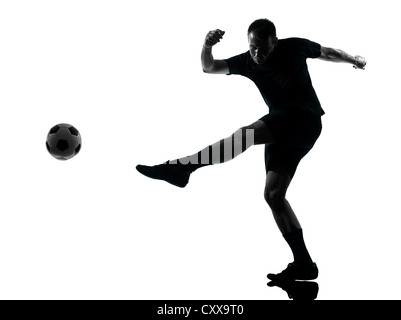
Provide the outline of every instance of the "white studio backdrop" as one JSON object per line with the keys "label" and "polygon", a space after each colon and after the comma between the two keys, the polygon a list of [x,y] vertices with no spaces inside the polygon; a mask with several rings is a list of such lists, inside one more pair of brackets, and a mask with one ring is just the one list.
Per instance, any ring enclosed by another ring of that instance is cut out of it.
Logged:
{"label": "white studio backdrop", "polygon": [[[255,147],[228,164],[205,168],[194,173],[188,186],[182,189],[143,177],[134,169],[138,163],[151,165],[193,153],[263,116],[268,110],[255,86],[247,79],[236,76],[206,75],[201,70],[200,53],[204,37],[209,30],[219,28],[226,31],[224,38],[214,49],[214,57],[223,59],[248,50],[246,29],[253,20],[266,17],[275,22],[279,38],[300,37],[366,57],[368,64],[365,72],[348,65],[308,60],[313,83],[326,114],[323,118],[323,132],[315,147],[301,163],[287,196],[301,222],[309,250],[320,267],[319,299],[399,299],[399,228],[401,211],[398,196],[400,174],[398,144],[400,107],[397,78],[401,70],[393,53],[401,50],[396,36],[399,29],[396,2],[338,1],[334,7],[319,1],[156,1],[0,1],[0,132],[2,147],[0,173],[0,299],[287,299],[285,292],[267,287],[266,273],[281,271],[293,257],[278,230],[263,197],[265,177],[263,147]],[[46,134],[54,124],[71,123],[81,132],[83,143],[80,154],[64,163],[48,155],[45,145]]]}

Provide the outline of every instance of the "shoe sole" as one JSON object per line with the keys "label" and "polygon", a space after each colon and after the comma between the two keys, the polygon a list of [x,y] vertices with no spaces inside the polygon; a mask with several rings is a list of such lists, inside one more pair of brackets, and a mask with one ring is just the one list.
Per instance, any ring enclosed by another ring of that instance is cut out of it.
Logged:
{"label": "shoe sole", "polygon": [[299,280],[301,281],[314,280],[318,278],[318,275],[309,276],[301,277],[292,277],[288,276],[288,277],[283,276],[281,277],[276,274],[268,274],[267,277],[269,280],[274,281],[280,282],[287,281]]}
{"label": "shoe sole", "polygon": [[312,270],[308,273],[309,272],[304,272],[308,275],[302,276],[304,275],[298,276],[290,276],[292,275],[285,276],[281,276],[278,274],[269,274],[268,273],[267,278],[273,281],[277,281],[280,282],[284,281],[301,280],[314,280],[318,278],[319,271],[316,265],[316,269]]}

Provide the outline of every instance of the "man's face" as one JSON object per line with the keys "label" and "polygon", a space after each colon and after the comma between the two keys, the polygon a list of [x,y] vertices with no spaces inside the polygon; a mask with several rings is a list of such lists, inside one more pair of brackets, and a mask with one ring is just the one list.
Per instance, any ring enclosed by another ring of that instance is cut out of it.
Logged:
{"label": "man's face", "polygon": [[254,32],[250,32],[248,36],[248,40],[250,49],[251,56],[255,63],[260,64],[264,64],[267,60],[274,50],[277,44],[278,39],[275,37],[271,37],[271,36],[267,39],[262,39],[257,36]]}

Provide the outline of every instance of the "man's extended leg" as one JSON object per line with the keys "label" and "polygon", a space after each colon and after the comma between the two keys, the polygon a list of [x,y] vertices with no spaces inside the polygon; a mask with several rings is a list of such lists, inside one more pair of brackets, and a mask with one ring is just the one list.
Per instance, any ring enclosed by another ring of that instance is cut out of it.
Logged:
{"label": "man's extended leg", "polygon": [[299,279],[297,280],[311,280],[316,278],[318,274],[317,266],[313,262],[305,245],[301,226],[295,214],[286,198],[286,193],[291,181],[290,176],[284,172],[268,171],[266,179],[265,194],[265,199],[271,208],[274,218],[281,232],[291,249],[294,257],[294,262],[289,264],[288,268],[279,274],[269,274],[268,278],[275,281]]}
{"label": "man's extended leg", "polygon": [[163,180],[179,187],[185,187],[188,182],[190,174],[201,167],[226,162],[234,158],[245,151],[253,145],[262,144],[269,144],[274,143],[274,139],[269,129],[263,121],[259,120],[250,125],[240,128],[227,138],[222,139],[192,155],[174,160],[167,161],[166,163],[152,167],[148,166],[138,165],[137,170],[141,173],[151,178]]}

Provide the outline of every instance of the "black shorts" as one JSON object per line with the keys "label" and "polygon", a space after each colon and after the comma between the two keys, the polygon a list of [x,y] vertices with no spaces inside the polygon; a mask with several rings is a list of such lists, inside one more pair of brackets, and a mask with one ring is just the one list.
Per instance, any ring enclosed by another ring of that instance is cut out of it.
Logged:
{"label": "black shorts", "polygon": [[266,145],[265,150],[265,162],[266,172],[273,171],[285,171],[292,179],[301,160],[312,148],[320,135],[322,128],[321,117],[322,116],[300,111],[275,110],[260,119],[267,125],[275,140],[275,144]]}

